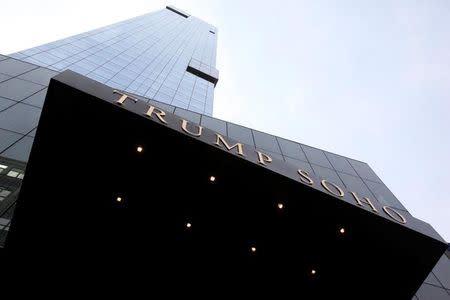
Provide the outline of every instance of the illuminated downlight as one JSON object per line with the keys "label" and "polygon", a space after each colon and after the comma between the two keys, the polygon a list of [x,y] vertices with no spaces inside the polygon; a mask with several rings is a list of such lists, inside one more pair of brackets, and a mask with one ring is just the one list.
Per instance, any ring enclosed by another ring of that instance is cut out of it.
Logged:
{"label": "illuminated downlight", "polygon": [[278,203],[277,206],[279,210],[282,210],[284,207],[283,203]]}
{"label": "illuminated downlight", "polygon": [[186,223],[186,228],[191,228],[192,226],[193,225],[189,222]]}
{"label": "illuminated downlight", "polygon": [[116,200],[118,202],[122,202],[122,198],[121,197],[117,197]]}
{"label": "illuminated downlight", "polygon": [[343,228],[340,228],[339,232],[341,233],[339,234],[345,234],[345,228],[341,227]]}
{"label": "illuminated downlight", "polygon": [[212,182],[215,182],[216,179],[215,176],[210,176],[209,180]]}
{"label": "illuminated downlight", "polygon": [[250,250],[252,253],[256,253],[256,246],[255,248],[254,246],[250,248]]}
{"label": "illuminated downlight", "polygon": [[138,146],[136,150],[137,150],[138,154],[139,153],[143,152],[143,147],[139,146]]}
{"label": "illuminated downlight", "polygon": [[311,271],[311,275],[316,275],[316,273],[317,273],[315,269],[312,269]]}

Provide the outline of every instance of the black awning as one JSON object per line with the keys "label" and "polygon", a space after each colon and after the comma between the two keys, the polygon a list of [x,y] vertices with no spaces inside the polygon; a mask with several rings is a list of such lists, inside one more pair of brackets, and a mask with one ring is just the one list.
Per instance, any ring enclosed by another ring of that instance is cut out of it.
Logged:
{"label": "black awning", "polygon": [[[173,115],[148,106],[78,74],[67,71],[53,78],[50,84],[6,247],[9,263],[45,268],[47,275],[62,279],[84,269],[84,276],[120,277],[124,284],[148,279],[146,287],[156,286],[155,277],[174,285],[189,282],[193,289],[203,289],[205,284],[218,290],[241,291],[243,287],[257,295],[273,290],[291,295],[325,297],[391,298],[410,299],[447,247],[441,240],[410,215],[404,216],[389,208],[358,205],[347,190],[343,197],[331,182],[322,182],[310,175],[301,176],[287,164],[270,160],[263,154],[246,152],[228,138],[219,139],[216,133],[203,127],[200,137],[200,128]],[[151,288],[145,291],[150,294],[156,290]]]}

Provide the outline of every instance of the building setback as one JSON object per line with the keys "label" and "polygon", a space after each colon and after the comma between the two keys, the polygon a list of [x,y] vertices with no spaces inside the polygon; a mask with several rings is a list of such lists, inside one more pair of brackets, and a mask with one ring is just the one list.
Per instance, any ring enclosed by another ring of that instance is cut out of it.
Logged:
{"label": "building setback", "polygon": [[[291,269],[280,265],[296,265],[300,274],[295,284],[283,276],[287,287],[300,287],[300,292],[331,295],[330,287],[336,288],[328,276],[334,275],[334,282],[341,282],[328,267],[340,268],[340,258],[349,270],[340,271],[358,283],[360,275],[371,276],[378,274],[392,280],[385,282],[380,277],[379,286],[390,286],[392,296],[415,295],[413,299],[450,299],[450,261],[442,239],[430,225],[413,217],[366,163],[335,154],[212,117],[214,89],[219,78],[216,67],[217,28],[173,6],[161,10],[7,56],[0,55],[0,241],[5,259],[35,244],[36,227],[47,228],[40,241],[43,249],[53,249],[58,226],[70,232],[83,229],[92,233],[76,238],[83,244],[91,242],[100,249],[112,243],[109,230],[113,230],[129,248],[140,247],[153,255],[171,255],[179,265],[193,267],[184,261],[193,260],[201,270],[206,264],[203,260],[216,262],[217,269],[224,268],[217,258],[200,250],[208,247],[207,240],[218,249],[223,261],[242,271],[242,276],[271,276],[265,269],[278,273]],[[165,248],[162,254],[145,244],[138,244],[133,232],[153,234],[151,218],[181,229],[163,231],[166,237],[155,236],[153,240],[186,250],[183,255]],[[83,199],[87,186],[98,187],[87,199],[106,199],[101,205],[86,201],[94,215],[85,216],[72,195],[64,196],[72,212],[55,202],[57,190],[61,196],[70,188]],[[350,255],[352,248],[367,253],[372,261],[391,263],[383,269],[370,265],[361,270],[357,259],[364,259],[361,253]],[[214,219],[224,221],[225,213],[241,227],[229,229],[235,236],[228,236],[226,226],[214,223]],[[200,199],[220,199],[224,205],[174,200],[180,198],[192,199],[195,194]],[[365,290],[348,286],[334,295],[358,295]],[[75,217],[75,211],[90,227],[78,223],[76,229],[64,221]],[[105,211],[112,212],[103,220],[111,229],[94,227]],[[105,239],[104,244],[91,241],[97,229]],[[56,182],[67,190],[44,188],[46,182]],[[142,198],[160,203],[152,207],[134,200]],[[410,278],[393,266],[394,262],[410,271]],[[129,220],[126,226],[116,226],[113,219]],[[398,278],[398,291],[393,291],[392,278]],[[156,207],[166,212],[157,217],[152,210]],[[284,255],[286,260],[276,265],[274,258]],[[77,183],[62,179],[75,177],[84,179]],[[280,234],[276,239],[273,232],[292,232],[292,236]],[[170,233],[180,242],[165,241]],[[199,230],[202,226],[217,229],[212,232]],[[82,249],[75,248],[89,259],[94,259]],[[170,201],[171,207],[165,207],[160,201]],[[129,251],[127,247],[115,246],[122,251]],[[193,236],[186,236],[186,230],[194,232]],[[13,216],[17,202],[17,220]],[[24,177],[23,193],[19,194]],[[39,212],[39,218],[29,212]],[[145,255],[137,251],[136,258]],[[251,198],[261,199],[257,204]],[[353,266],[356,274],[349,272]],[[242,214],[248,212],[248,220]]]}

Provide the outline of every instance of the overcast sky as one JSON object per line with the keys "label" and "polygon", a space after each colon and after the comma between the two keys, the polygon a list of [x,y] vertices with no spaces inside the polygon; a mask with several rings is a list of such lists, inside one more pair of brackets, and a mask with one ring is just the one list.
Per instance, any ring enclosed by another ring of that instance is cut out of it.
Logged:
{"label": "overcast sky", "polygon": [[223,119],[367,162],[414,216],[432,224],[446,240],[450,239],[450,0],[424,0],[308,1],[205,1],[76,0],[2,1],[0,12],[1,32],[0,53],[8,54],[159,9],[172,4],[218,27],[218,56],[217,67],[220,71],[220,79],[215,92],[214,116]]}

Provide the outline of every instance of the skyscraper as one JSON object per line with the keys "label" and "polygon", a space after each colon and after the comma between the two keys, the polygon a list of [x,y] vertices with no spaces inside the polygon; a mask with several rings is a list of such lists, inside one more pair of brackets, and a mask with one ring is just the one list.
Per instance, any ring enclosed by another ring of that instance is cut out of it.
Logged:
{"label": "skyscraper", "polygon": [[216,63],[217,31],[215,27],[176,8],[170,6],[165,9],[50,43],[12,54],[12,57],[57,71],[68,69],[118,89],[179,107],[211,116],[213,107],[213,95],[214,87],[218,80],[218,72],[215,68]]}
{"label": "skyscraper", "polygon": [[[418,288],[417,281],[431,270],[444,244],[432,227],[412,216],[366,163],[217,119],[212,117],[214,87],[218,82],[218,72],[215,68],[217,39],[216,28],[174,7],[162,10],[7,56],[0,56],[0,206],[2,237],[6,237],[33,140],[37,136],[23,193],[13,243],[15,250],[31,242],[21,240],[20,232],[31,235],[29,220],[39,219],[26,213],[39,210],[42,224],[51,225],[55,196],[49,188],[44,188],[41,180],[53,180],[67,189],[53,187],[81,217],[89,220],[76,205],[70,189],[74,189],[77,200],[90,199],[93,211],[114,210],[105,222],[113,227],[127,245],[138,245],[131,232],[137,228],[128,224],[136,222],[153,235],[150,217],[140,214],[146,208],[156,221],[169,220],[196,234],[193,238],[177,231],[163,230],[165,234],[181,237],[183,242],[167,242],[193,252],[188,257],[170,252],[179,259],[210,260],[222,266],[209,252],[202,252],[208,240],[227,263],[238,262],[236,269],[243,268],[243,274],[269,276],[261,266],[272,266],[274,257],[286,256],[275,271],[293,271],[283,264],[295,266],[307,276],[298,278],[298,286],[318,292],[334,281],[325,274],[336,274],[341,260],[348,269],[340,271],[356,282],[359,277],[381,275],[388,281],[381,284],[392,288],[398,285],[398,291],[390,291],[395,296],[410,295],[412,290]],[[418,299],[450,297],[449,259],[444,254],[417,294]],[[148,185],[160,211],[168,209],[161,201],[170,201],[173,214],[161,213],[164,218],[153,215],[152,208],[136,201],[126,214],[115,207],[149,195],[140,186]],[[399,273],[391,266],[357,266],[366,255],[373,262],[397,263],[409,272]],[[186,201],[194,197],[211,200],[212,195],[233,205],[215,206],[202,200],[203,206]],[[45,226],[48,237],[42,239],[52,245],[55,232]],[[68,68],[83,76],[67,72],[58,75],[47,90],[49,79]],[[38,186],[44,198],[41,205],[33,196]],[[37,135],[36,128],[45,97],[47,101]],[[275,239],[273,232],[291,232],[300,239],[286,235]],[[224,221],[224,215],[239,225],[215,223],[214,219]],[[94,204],[94,199],[112,199],[113,204]],[[253,211],[248,223],[239,211]],[[115,228],[114,216],[128,220]],[[109,230],[99,229],[109,246]],[[144,243],[139,245],[150,253],[165,255],[151,249]],[[212,233],[195,229],[203,226],[217,229]],[[82,178],[81,183],[61,181],[65,178]],[[139,115],[148,118],[148,122],[137,125]],[[411,253],[405,253],[405,242],[410,242]],[[136,149],[135,153],[127,153],[129,144]],[[167,240],[156,234],[155,243]],[[72,218],[69,212],[56,220]],[[184,196],[186,203],[173,200]],[[178,134],[183,133],[194,139],[186,139]],[[111,127],[118,120],[121,128]],[[303,208],[295,198],[305,201]],[[347,287],[356,291],[361,292],[360,287]],[[349,254],[354,249],[366,252]],[[333,258],[331,252],[340,254],[339,258]],[[77,223],[77,229],[89,227]],[[91,227],[96,222],[83,221]],[[227,229],[236,236],[226,236]],[[127,247],[115,245],[125,252]],[[115,106],[103,106],[109,101]],[[301,227],[314,223],[312,228]],[[92,99],[100,99],[98,106]],[[310,250],[305,245],[314,244]],[[327,270],[332,265],[336,270]]]}

